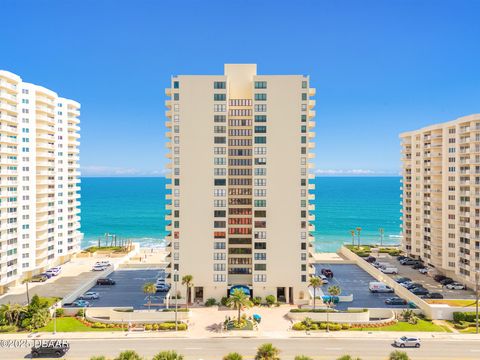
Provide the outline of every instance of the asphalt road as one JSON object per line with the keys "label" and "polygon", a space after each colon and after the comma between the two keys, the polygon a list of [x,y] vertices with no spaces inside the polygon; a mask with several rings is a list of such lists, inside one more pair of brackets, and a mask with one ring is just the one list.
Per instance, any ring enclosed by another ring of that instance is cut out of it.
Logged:
{"label": "asphalt road", "polygon": [[[342,355],[347,354],[359,357],[363,360],[373,360],[386,359],[389,353],[394,350],[391,344],[392,340],[377,338],[372,339],[358,338],[353,339],[331,338],[314,338],[310,339],[298,338],[268,340],[262,339],[228,338],[206,339],[140,339],[126,338],[124,339],[99,339],[71,340],[71,349],[65,358],[74,360],[87,359],[95,355],[104,355],[108,358],[114,358],[120,352],[126,350],[134,350],[147,359],[151,359],[157,352],[164,350],[175,350],[185,356],[185,360],[219,360],[227,353],[236,351],[244,355],[244,359],[253,359],[257,347],[261,344],[268,342],[272,343],[281,350],[281,360],[290,360],[300,354],[307,355],[316,360],[333,360]],[[413,348],[405,350],[413,360],[439,360],[443,359],[454,360],[480,359],[480,341],[464,340],[430,339],[423,339],[421,348],[417,349]],[[17,359],[29,358],[28,349],[2,349],[0,359]]]}

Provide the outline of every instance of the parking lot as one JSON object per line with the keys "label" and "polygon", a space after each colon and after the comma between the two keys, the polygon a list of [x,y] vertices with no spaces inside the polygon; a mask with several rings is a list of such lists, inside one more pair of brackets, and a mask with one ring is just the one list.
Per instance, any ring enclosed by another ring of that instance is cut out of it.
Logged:
{"label": "parking lot", "polygon": [[401,265],[397,259],[382,253],[383,257],[377,258],[377,261],[388,263],[397,268],[399,272],[398,275],[390,275],[394,278],[401,277],[406,277],[411,278],[413,282],[422,284],[423,286],[431,292],[441,293],[445,299],[471,299],[475,298],[474,292],[470,290],[450,290],[444,287],[439,283],[434,280],[432,276],[426,274],[422,274],[418,271],[407,265]]}
{"label": "parking lot", "polygon": [[[95,300],[88,300],[91,307],[132,307],[135,309],[147,309],[148,297],[143,291],[143,285],[148,282],[155,282],[159,275],[159,269],[128,269],[124,270],[116,270],[108,276],[117,283],[114,285],[96,285],[87,291],[99,292],[100,298]],[[162,304],[166,293],[158,293],[151,296],[151,300],[152,304]],[[160,306],[152,306],[152,308],[157,308]]]}
{"label": "parking lot", "polygon": [[378,281],[355,264],[315,264],[316,275],[320,275],[321,268],[328,268],[332,270],[334,275],[333,278],[329,279],[329,284],[323,285],[322,289],[326,296],[328,293],[328,287],[332,285],[338,285],[342,291],[341,295],[348,295],[353,294],[353,302],[342,302],[337,305],[336,308],[342,310],[352,307],[377,308],[389,307],[390,308],[403,308],[407,305],[385,305],[385,299],[396,296],[394,293],[371,293],[369,289],[369,282]]}

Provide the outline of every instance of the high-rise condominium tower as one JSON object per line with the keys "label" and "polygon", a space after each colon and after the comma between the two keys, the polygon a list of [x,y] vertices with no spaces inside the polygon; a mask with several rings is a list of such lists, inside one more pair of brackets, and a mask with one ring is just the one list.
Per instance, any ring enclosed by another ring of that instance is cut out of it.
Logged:
{"label": "high-rise condominium tower", "polygon": [[475,283],[475,272],[480,270],[480,114],[460,118],[456,120],[401,134],[403,160],[403,248],[409,254],[422,259],[440,272],[471,286]]}
{"label": "high-rise condominium tower", "polygon": [[[311,249],[313,225],[308,222],[314,219],[310,212],[315,206],[309,203],[315,196],[309,193],[315,186],[309,183],[313,143],[314,109],[315,101],[309,98],[315,94],[315,89],[310,88],[309,77],[301,75],[257,75],[255,64],[226,64],[224,75],[173,76],[171,86],[165,92],[171,99],[167,101],[168,153],[171,183],[166,186],[172,193],[167,195],[169,259],[168,273],[169,281],[173,282],[175,272],[180,279],[185,275],[193,275],[192,301],[203,301],[211,297],[220,299],[235,287],[240,287],[253,296],[273,295],[283,301],[299,303],[308,301],[308,280],[311,273]],[[185,294],[184,286],[178,288]]]}
{"label": "high-rise condominium tower", "polygon": [[79,231],[79,148],[79,112],[80,104],[74,101],[58,97],[56,93],[43,87],[23,82],[19,76],[6,71],[0,71],[0,293],[4,292],[6,288],[49,267],[67,261],[79,248],[82,235]]}

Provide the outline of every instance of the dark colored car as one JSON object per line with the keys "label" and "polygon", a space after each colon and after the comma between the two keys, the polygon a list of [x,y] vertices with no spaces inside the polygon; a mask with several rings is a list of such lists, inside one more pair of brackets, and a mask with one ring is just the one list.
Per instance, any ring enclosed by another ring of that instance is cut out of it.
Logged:
{"label": "dark colored car", "polygon": [[63,356],[67,353],[70,348],[68,344],[64,344],[59,341],[46,341],[46,342],[39,345],[40,346],[35,346],[31,348],[31,357],[47,356],[51,356],[53,355],[59,357]]}
{"label": "dark colored car", "polygon": [[452,279],[447,277],[447,278],[444,279],[440,281],[440,284],[445,285],[447,285],[452,283],[455,281]]}
{"label": "dark colored car", "polygon": [[423,289],[423,285],[419,283],[412,283],[406,286],[406,288],[410,290],[415,288],[419,288],[422,287]]}
{"label": "dark colored car", "polygon": [[440,282],[448,277],[445,276],[443,275],[435,275],[434,278],[435,281]]}
{"label": "dark colored car", "polygon": [[372,263],[376,262],[377,259],[376,258],[372,256],[367,256],[369,257],[365,258],[365,261],[369,262],[367,263]]}
{"label": "dark colored car", "polygon": [[109,278],[99,278],[101,279],[97,279],[97,285],[115,285],[116,282],[113,279]]}
{"label": "dark colored car", "polygon": [[395,280],[398,283],[403,283],[409,281],[411,281],[411,279],[407,277],[400,277]]}
{"label": "dark colored car", "polygon": [[48,278],[48,277],[42,274],[38,275],[36,275],[31,278],[30,281],[31,282],[45,282]]}
{"label": "dark colored car", "polygon": [[333,277],[333,273],[331,269],[326,268],[322,268],[321,270],[321,274],[322,274],[328,278],[329,278]]}
{"label": "dark colored car", "polygon": [[420,263],[415,264],[412,268],[417,270],[423,268],[425,268],[424,264],[420,262]]}
{"label": "dark colored car", "polygon": [[428,290],[422,287],[415,287],[417,288],[409,289],[413,294],[418,295],[426,295],[430,292]]}
{"label": "dark colored car", "polygon": [[393,297],[385,300],[385,304],[390,305],[406,305],[407,303],[407,301],[399,297]]}
{"label": "dark colored car", "polygon": [[407,258],[407,256],[401,255],[400,255],[395,258],[399,261],[400,261],[406,258]]}
{"label": "dark colored car", "polygon": [[422,298],[429,299],[442,299],[444,298],[442,294],[438,293],[433,292],[435,293],[430,293],[423,296],[422,297]]}
{"label": "dark colored car", "polygon": [[400,264],[403,265],[416,265],[418,262],[419,261],[414,259],[408,258],[406,259],[404,259],[400,261]]}

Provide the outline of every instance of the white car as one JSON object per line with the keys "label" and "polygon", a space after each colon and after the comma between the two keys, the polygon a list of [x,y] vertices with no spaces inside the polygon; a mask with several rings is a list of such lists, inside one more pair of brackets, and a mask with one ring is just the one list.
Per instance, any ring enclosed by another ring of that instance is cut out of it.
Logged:
{"label": "white car", "polygon": [[99,293],[97,292],[87,292],[78,299],[85,300],[92,300],[99,299]]}
{"label": "white car", "polygon": [[101,265],[99,265],[95,264],[92,269],[92,271],[103,271],[107,268],[105,266]]}
{"label": "white car", "polygon": [[420,339],[416,337],[408,337],[404,336],[400,338],[399,338],[394,341],[394,345],[398,347],[404,348],[405,347],[414,347],[418,348],[421,346]]}
{"label": "white car", "polygon": [[329,284],[329,282],[328,278],[324,275],[319,275],[320,279],[322,280],[323,284]]}
{"label": "white car", "polygon": [[394,267],[388,267],[384,268],[380,268],[381,272],[385,273],[386,274],[398,274],[398,269]]}
{"label": "white car", "polygon": [[96,265],[100,265],[106,267],[111,266],[111,263],[109,261],[105,260],[101,261],[96,262],[95,266]]}
{"label": "white car", "polygon": [[430,269],[427,267],[419,269],[419,272],[423,274],[427,274]]}
{"label": "white car", "polygon": [[453,282],[453,283],[448,284],[445,286],[447,289],[454,290],[464,290],[466,288],[464,284],[458,283],[457,282]]}
{"label": "white car", "polygon": [[53,276],[57,276],[61,271],[61,267],[59,266],[46,270],[48,271],[44,272]]}

